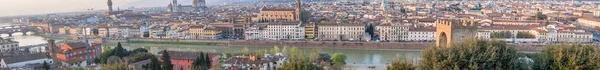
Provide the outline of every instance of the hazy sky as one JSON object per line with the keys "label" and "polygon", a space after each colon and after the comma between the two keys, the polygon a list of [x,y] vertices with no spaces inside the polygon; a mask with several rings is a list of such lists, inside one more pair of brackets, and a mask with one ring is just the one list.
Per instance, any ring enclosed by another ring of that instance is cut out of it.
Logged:
{"label": "hazy sky", "polygon": [[[86,9],[94,8],[95,9],[107,9],[107,0],[0,0],[0,16],[9,16],[20,15],[39,14],[43,14],[52,13],[63,12],[82,11],[86,11]],[[117,10],[117,6],[121,7],[122,8],[128,8],[122,6],[128,5],[133,2],[140,1],[142,0],[113,0],[113,9]],[[161,1],[166,1],[165,6],[170,1],[166,0],[163,0]],[[154,1],[152,0],[143,0],[146,1]],[[161,0],[156,0],[159,1]]]}

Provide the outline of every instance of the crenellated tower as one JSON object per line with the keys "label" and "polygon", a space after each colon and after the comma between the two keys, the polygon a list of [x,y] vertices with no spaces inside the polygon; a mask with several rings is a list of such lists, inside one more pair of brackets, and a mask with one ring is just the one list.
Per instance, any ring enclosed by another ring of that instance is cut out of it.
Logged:
{"label": "crenellated tower", "polygon": [[475,37],[477,32],[477,22],[476,22],[471,19],[441,19],[434,22],[437,24],[436,35],[436,46],[441,47],[449,47],[454,43],[461,43],[467,38]]}

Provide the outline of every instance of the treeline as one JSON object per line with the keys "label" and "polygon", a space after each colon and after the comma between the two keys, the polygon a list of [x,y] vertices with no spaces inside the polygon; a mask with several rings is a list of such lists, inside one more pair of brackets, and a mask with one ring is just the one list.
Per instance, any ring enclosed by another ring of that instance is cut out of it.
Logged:
{"label": "treeline", "polygon": [[555,45],[546,47],[541,53],[526,54],[518,51],[515,48],[507,46],[504,42],[500,41],[474,40],[468,40],[464,42],[466,43],[456,44],[449,48],[432,47],[425,49],[422,53],[422,60],[420,62],[419,67],[406,60],[400,58],[387,67],[387,70],[463,70],[596,70],[600,69],[600,53],[598,52],[596,47],[588,45]]}

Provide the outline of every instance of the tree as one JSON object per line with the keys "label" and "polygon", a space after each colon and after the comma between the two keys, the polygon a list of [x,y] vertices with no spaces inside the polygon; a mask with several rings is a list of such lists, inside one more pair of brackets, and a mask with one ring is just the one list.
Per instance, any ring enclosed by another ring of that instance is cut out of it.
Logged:
{"label": "tree", "polygon": [[136,62],[145,60],[150,59],[156,56],[152,55],[154,54],[148,53],[136,53],[132,58],[134,63],[135,62]]}
{"label": "tree", "polygon": [[317,60],[322,61],[330,63],[331,66],[332,64],[331,55],[324,53],[320,53],[319,55],[319,59]]}
{"label": "tree", "polygon": [[539,58],[535,58],[534,60],[535,64],[540,64],[538,65],[534,65],[534,69],[539,70],[597,70],[599,65],[600,59],[598,59],[598,53],[597,49],[593,46],[589,45],[552,45],[554,46],[549,46],[544,49],[539,55]]}
{"label": "tree", "polygon": [[97,29],[92,29],[92,34],[95,35],[99,35],[99,30]]}
{"label": "tree", "polygon": [[300,58],[291,58],[290,57],[289,62],[283,64],[282,67],[281,67],[276,70],[324,70],[323,67],[317,66],[308,61],[308,60]]}
{"label": "tree", "polygon": [[274,46],[271,50],[271,54],[276,55],[278,53],[280,53],[280,50],[278,46]]}
{"label": "tree", "polygon": [[314,50],[313,48],[310,54],[310,56],[309,56],[311,61],[318,62],[319,60],[319,55],[320,49],[318,49],[314,48]]}
{"label": "tree", "polygon": [[123,57],[128,55],[127,50],[125,50],[122,46],[120,42],[118,42],[117,47],[116,46],[114,50],[113,48],[113,53],[114,51],[113,55],[118,56],[118,57],[123,58]]}
{"label": "tree", "polygon": [[342,66],[346,64],[346,62],[345,62],[347,58],[347,56],[342,53],[334,53],[331,58],[332,62],[333,60],[334,66]]}
{"label": "tree", "polygon": [[508,47],[503,41],[494,40],[492,41],[473,39],[467,39],[461,43],[455,44],[448,48],[434,47],[430,47],[426,49],[422,52],[422,58],[420,66],[421,66],[419,70],[447,70],[451,69],[458,70],[456,69],[463,70],[518,70],[520,67],[521,69],[518,58],[522,55],[518,51],[512,47]]}
{"label": "tree", "polygon": [[110,49],[102,53],[101,54],[99,60],[100,58],[100,63],[104,64],[105,63],[107,62],[108,57],[112,56],[114,52],[114,50],[112,49]]}
{"label": "tree", "polygon": [[405,59],[397,58],[392,62],[393,63],[385,68],[388,70],[416,70],[416,66],[414,66],[411,62],[411,61]]}
{"label": "tree", "polygon": [[[134,70],[134,68],[129,67],[129,63],[126,61],[118,61],[118,62],[103,64],[99,65],[101,66],[101,70]],[[117,56],[116,58],[118,58]],[[78,68],[77,70],[79,70]],[[82,68],[81,70],[83,70]]]}
{"label": "tree", "polygon": [[162,70],[172,70],[173,69],[173,65],[171,61],[170,57],[167,51],[165,50],[164,49],[162,55],[163,55],[161,59],[163,60],[162,64],[161,68],[162,66]]}
{"label": "tree", "polygon": [[147,64],[145,68],[151,70],[161,70],[161,66],[157,58],[156,57],[152,57],[151,60],[151,61],[148,65]]}
{"label": "tree", "polygon": [[139,48],[135,49],[131,51],[130,50],[130,54],[134,54],[142,52],[148,52],[148,50],[143,48]]}
{"label": "tree", "polygon": [[44,60],[42,68],[45,70],[51,70],[50,67],[50,65],[45,61]]}
{"label": "tree", "polygon": [[517,38],[535,38],[535,36],[527,32],[518,32],[517,34]]}
{"label": "tree", "polygon": [[209,54],[207,54],[201,53],[200,56],[197,57],[196,60],[195,59],[192,63],[192,65],[191,69],[194,70],[207,70],[211,68],[211,62]]}

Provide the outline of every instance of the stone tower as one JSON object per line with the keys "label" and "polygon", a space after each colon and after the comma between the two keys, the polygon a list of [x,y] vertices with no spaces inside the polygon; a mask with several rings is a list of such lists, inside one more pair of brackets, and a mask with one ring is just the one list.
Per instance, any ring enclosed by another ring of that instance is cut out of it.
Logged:
{"label": "stone tower", "polygon": [[108,5],[108,9],[109,11],[107,12],[112,12],[113,11],[112,6],[112,0],[108,0],[107,5]]}
{"label": "stone tower", "polygon": [[471,38],[476,36],[477,28],[477,23],[471,19],[441,19],[434,22],[437,24],[436,34],[436,46],[439,47],[445,47],[443,48],[450,47],[454,43],[461,43],[467,38]]}
{"label": "stone tower", "polygon": [[301,6],[302,6],[301,0],[296,0],[296,5],[295,10],[296,14],[295,12],[296,17],[295,15],[296,20],[301,20],[301,18],[302,14],[301,16],[302,10]]}

